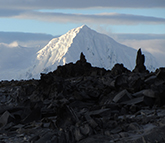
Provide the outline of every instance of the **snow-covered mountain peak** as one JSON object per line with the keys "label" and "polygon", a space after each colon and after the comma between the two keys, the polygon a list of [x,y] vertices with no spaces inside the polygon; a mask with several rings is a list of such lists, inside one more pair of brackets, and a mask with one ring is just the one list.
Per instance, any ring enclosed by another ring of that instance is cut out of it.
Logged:
{"label": "snow-covered mountain peak", "polygon": [[[131,70],[135,67],[136,53],[137,51],[134,49],[121,44],[117,42],[108,36],[103,34],[101,34],[91,29],[87,26],[86,25],[82,25],[82,26],[73,29],[69,31],[65,34],[57,38],[52,39],[44,48],[39,51],[38,50],[36,61],[34,66],[28,71],[32,77],[36,77],[36,74],[39,79],[39,73],[44,72],[48,72],[56,69],[58,65],[64,65],[67,63],[72,62],[76,62],[79,58],[80,53],[83,52],[86,57],[87,61],[91,63],[93,67],[94,66],[101,67],[101,68],[110,69],[117,63],[123,63],[125,67]],[[152,70],[157,66],[157,64],[154,59],[150,54],[146,54],[144,53],[146,56],[146,63],[147,69]]]}
{"label": "snow-covered mountain peak", "polygon": [[55,50],[58,54],[58,56],[56,53],[56,58],[53,57],[54,59],[55,60],[51,60],[51,64],[54,64],[56,60],[62,59],[61,58],[61,56],[65,55],[68,50],[68,49],[71,45],[73,42],[73,40],[78,34],[83,33],[88,33],[86,32],[90,33],[92,30],[88,26],[84,25],[83,25],[77,28],[72,29],[65,34],[57,38],[52,39],[44,48],[39,51],[38,52],[37,59],[40,60],[44,60],[42,59],[50,57],[50,52],[52,56],[52,54]]}
{"label": "snow-covered mountain peak", "polygon": [[81,26],[70,30],[65,34],[61,36],[68,35],[73,35],[75,38],[75,35],[79,34],[77,33],[88,31],[88,33],[91,29],[86,25],[83,25]]}
{"label": "snow-covered mountain peak", "polygon": [[73,29],[85,30],[89,29],[88,30],[90,29],[87,25],[83,25],[81,26]]}

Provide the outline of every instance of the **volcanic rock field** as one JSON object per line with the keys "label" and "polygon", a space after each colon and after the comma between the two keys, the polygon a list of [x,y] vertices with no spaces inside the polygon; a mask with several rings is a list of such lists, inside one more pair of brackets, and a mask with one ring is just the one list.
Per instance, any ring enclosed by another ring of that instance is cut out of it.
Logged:
{"label": "volcanic rock field", "polygon": [[144,65],[145,61],[145,57],[139,48],[137,54],[136,61],[136,65],[133,71],[128,70],[123,64],[117,64],[110,70],[105,70],[104,68],[92,67],[90,63],[87,62],[85,56],[81,52],[80,59],[75,63],[70,63],[63,66],[58,66],[57,70],[50,72],[47,74],[41,74],[40,80],[34,80],[36,79],[18,81],[14,80],[10,81],[0,81],[0,143],[94,143],[165,143],[165,68],[162,67],[153,72],[149,72]]}

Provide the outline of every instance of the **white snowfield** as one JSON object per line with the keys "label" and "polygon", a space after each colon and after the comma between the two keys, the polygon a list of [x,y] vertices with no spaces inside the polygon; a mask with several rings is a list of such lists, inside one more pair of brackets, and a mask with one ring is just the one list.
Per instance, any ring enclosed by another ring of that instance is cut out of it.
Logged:
{"label": "white snowfield", "polygon": [[[85,25],[82,26],[71,30],[65,34],[57,38],[52,39],[45,47],[37,52],[37,57],[36,55],[35,61],[32,66],[29,66],[28,70],[24,71],[21,71],[16,78],[19,79],[38,78],[40,77],[40,73],[46,73],[52,71],[56,69],[58,65],[64,65],[67,63],[71,62],[75,63],[79,58],[80,57],[80,53],[83,52],[88,62],[90,62],[93,66],[102,67],[100,68],[110,69],[117,63],[123,63],[125,67],[131,70],[135,67],[135,63],[137,50],[134,49],[130,47],[128,47],[117,42],[111,38],[106,35],[98,33]],[[145,54],[145,64],[148,70],[152,71],[154,70],[159,66],[156,61],[154,57],[149,53],[141,51]]]}

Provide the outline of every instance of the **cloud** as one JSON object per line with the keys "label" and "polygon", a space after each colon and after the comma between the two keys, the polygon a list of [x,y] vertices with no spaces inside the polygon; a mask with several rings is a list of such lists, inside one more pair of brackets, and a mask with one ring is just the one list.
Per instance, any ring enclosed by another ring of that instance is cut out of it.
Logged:
{"label": "cloud", "polygon": [[23,12],[25,11],[23,10],[15,10],[9,9],[11,10],[5,9],[0,9],[0,17],[9,17],[21,14]]}
{"label": "cloud", "polygon": [[15,41],[9,44],[9,46],[10,48],[17,47],[19,46],[17,42]]}
{"label": "cloud", "polygon": [[136,1],[128,0],[105,0],[101,1],[99,0],[95,0],[93,3],[93,0],[77,0],[79,1],[71,0],[65,0],[61,1],[57,0],[54,1],[50,0],[44,1],[46,0],[22,0],[24,1],[16,0],[0,0],[0,17],[6,17],[24,19],[33,19],[42,21],[53,22],[65,23],[69,22],[80,23],[101,23],[114,25],[115,24],[119,25],[124,24],[126,25],[146,23],[149,24],[164,24],[165,22],[165,18],[160,18],[156,17],[128,14],[110,13],[88,14],[65,13],[49,12],[44,12],[38,11],[36,10],[49,9],[77,9],[84,8],[82,9],[89,8],[155,8],[160,7],[164,8],[165,6],[165,1],[163,0],[146,0],[144,1],[140,0]]}
{"label": "cloud", "polygon": [[150,40],[161,39],[165,39],[165,34],[128,34],[130,33],[126,34],[122,34],[118,33],[119,34],[113,34],[115,35],[110,34],[115,38],[117,38],[119,40],[129,40],[127,39],[132,40]]}
{"label": "cloud", "polygon": [[165,18],[160,18],[147,16],[135,15],[128,14],[110,13],[104,13],[89,15],[91,14],[74,14],[58,13],[42,12],[32,11],[30,12],[24,12],[18,15],[14,16],[13,17],[13,18],[26,19],[33,19],[42,21],[53,22],[65,23],[69,22],[76,23],[95,23],[102,24],[100,23],[115,25],[124,25],[124,24],[126,25],[141,24],[141,23],[146,24],[164,24],[165,22]]}
{"label": "cloud", "polygon": [[24,47],[35,47],[36,45],[45,46],[45,44],[46,44],[52,39],[57,36],[53,36],[49,34],[33,33],[16,32],[0,32],[0,41],[1,43],[5,43],[10,45],[10,44],[14,42],[12,41],[17,41],[18,44]]}
{"label": "cloud", "polygon": [[76,8],[74,9],[81,8],[92,8],[96,7],[119,8],[154,8],[161,7],[161,8],[165,7],[165,1],[163,0],[136,0],[138,1],[132,0],[61,0],[63,1],[57,0],[0,0],[1,6],[0,4],[0,8],[15,9],[24,9],[22,10],[29,9],[65,9]]}
{"label": "cloud", "polygon": [[160,65],[161,66],[165,66],[165,34],[114,34],[116,35],[111,35],[117,42],[118,40],[118,42],[133,48],[135,49],[139,49],[140,48],[144,51],[148,51],[150,53],[156,58]]}
{"label": "cloud", "polygon": [[9,44],[5,43],[0,43],[0,49],[1,47],[10,48],[15,48],[19,46],[17,42],[15,41],[13,41],[13,42]]}

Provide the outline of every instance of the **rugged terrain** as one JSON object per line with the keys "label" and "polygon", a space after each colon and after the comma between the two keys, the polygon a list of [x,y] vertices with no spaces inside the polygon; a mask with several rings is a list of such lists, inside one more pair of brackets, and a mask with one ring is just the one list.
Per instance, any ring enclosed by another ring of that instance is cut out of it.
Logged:
{"label": "rugged terrain", "polygon": [[[133,69],[135,65],[136,54],[136,50],[135,49],[119,43],[110,37],[104,34],[99,33],[91,29],[88,26],[84,25],[79,27],[72,29],[65,34],[59,37],[55,38],[52,39],[45,47],[38,51],[36,57],[34,61],[35,61],[30,68],[19,77],[20,78],[26,79],[33,78],[39,79],[40,77],[40,73],[47,73],[56,69],[59,65],[63,65],[68,64],[68,63],[77,61],[78,58],[80,53],[83,52],[86,57],[87,61],[90,61],[91,65],[106,69],[106,70],[110,69],[117,63],[123,63],[125,67],[129,69],[129,70],[133,70]],[[146,52],[145,53],[146,60],[145,64],[147,68],[150,71],[154,71],[158,66],[159,68],[159,64],[156,60],[150,53]]]}
{"label": "rugged terrain", "polygon": [[165,68],[160,68],[153,72],[149,72],[144,65],[145,57],[139,48],[136,59],[136,65],[133,71],[128,70],[123,64],[116,64],[110,71],[103,68],[93,67],[86,60],[85,56],[81,52],[80,59],[75,63],[70,63],[63,66],[58,66],[57,70],[56,70],[47,74],[41,74],[40,80],[24,80],[18,81],[14,80],[10,81],[0,81],[0,143],[21,143],[25,142],[36,143],[89,143],[93,142],[98,143],[108,143],[113,142],[122,143],[126,142],[135,143],[161,143],[165,142]]}
{"label": "rugged terrain", "polygon": [[[37,34],[25,34],[17,33],[16,35],[21,38],[18,40],[14,40],[14,42],[6,44],[7,43],[0,43],[0,80],[11,80],[32,79],[30,78],[40,79],[40,73],[47,73],[56,69],[60,65],[64,65],[73,62],[77,61],[79,59],[79,55],[82,51],[85,54],[87,61],[90,61],[91,65],[106,69],[106,70],[110,69],[117,63],[123,63],[125,67],[131,70],[134,68],[135,64],[136,51],[134,48],[128,47],[119,43],[110,37],[104,34],[99,33],[91,29],[85,25],[69,30],[68,32],[60,36],[57,36],[52,39],[50,35],[45,36],[40,34],[41,37],[37,36]],[[145,65],[149,71],[155,71],[156,68],[159,67],[159,62],[149,53],[144,51],[146,59]],[[0,32],[0,39],[3,40],[7,37],[9,38],[6,42],[12,38],[17,38],[10,33],[6,35]],[[20,40],[26,41],[22,47]],[[37,43],[34,42],[35,39],[38,39]],[[25,44],[27,41],[32,44]]]}

